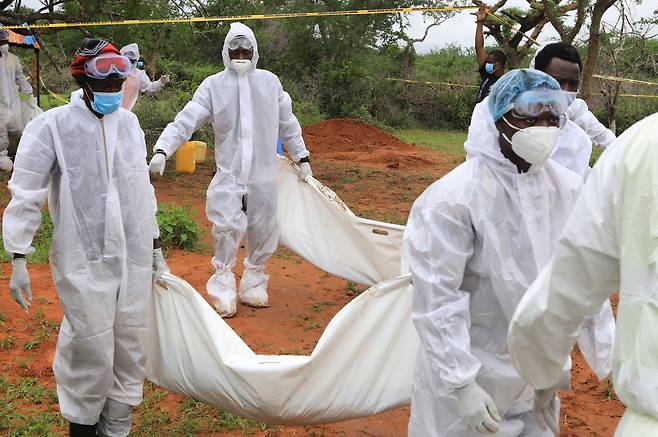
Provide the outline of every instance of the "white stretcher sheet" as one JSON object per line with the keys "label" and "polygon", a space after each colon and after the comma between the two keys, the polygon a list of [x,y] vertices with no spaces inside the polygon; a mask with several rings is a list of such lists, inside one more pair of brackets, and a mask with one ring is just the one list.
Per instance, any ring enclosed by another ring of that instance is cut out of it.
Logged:
{"label": "white stretcher sheet", "polygon": [[271,423],[310,425],[367,416],[409,403],[419,341],[410,317],[412,288],[409,275],[400,276],[403,226],[377,222],[356,217],[333,192],[312,178],[304,185],[297,181],[297,170],[288,159],[279,160],[279,217],[282,243],[325,271],[355,282],[374,285],[343,308],[330,322],[310,356],[265,356],[255,354],[190,285],[172,275],[165,275],[168,290],[157,287],[153,295],[148,347],[147,375],[150,380],[165,388],[239,415]]}

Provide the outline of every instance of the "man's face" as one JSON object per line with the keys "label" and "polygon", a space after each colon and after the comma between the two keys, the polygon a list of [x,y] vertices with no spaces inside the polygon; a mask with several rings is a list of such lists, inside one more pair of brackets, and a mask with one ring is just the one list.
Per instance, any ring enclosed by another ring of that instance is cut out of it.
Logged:
{"label": "man's face", "polygon": [[545,73],[551,76],[558,81],[562,90],[574,92],[578,91],[580,82],[580,68],[577,63],[558,58],[553,58],[548,65],[545,71]]}
{"label": "man's face", "polygon": [[229,57],[232,61],[234,59],[245,60],[252,60],[253,56],[253,49],[245,49],[241,47],[235,50],[229,50]]}
{"label": "man's face", "polygon": [[560,117],[555,115],[550,111],[545,111],[536,117],[530,117],[515,113],[514,110],[510,110],[504,116],[507,121],[513,126],[518,129],[515,129],[507,124],[502,118],[495,123],[495,125],[499,133],[499,144],[503,155],[520,169],[525,172],[530,168],[530,164],[525,161],[514,152],[510,141],[512,137],[518,130],[534,126],[551,127],[560,127]]}
{"label": "man's face", "polygon": [[501,76],[502,74],[502,69],[503,71],[501,64],[497,60],[495,56],[491,54],[489,54],[486,59],[485,63],[490,63],[494,65],[494,70],[493,74],[496,76]]}
{"label": "man's face", "polygon": [[90,89],[94,92],[101,92],[112,93],[121,91],[124,80],[119,78],[109,78],[111,79],[97,80],[91,80],[87,82]]}

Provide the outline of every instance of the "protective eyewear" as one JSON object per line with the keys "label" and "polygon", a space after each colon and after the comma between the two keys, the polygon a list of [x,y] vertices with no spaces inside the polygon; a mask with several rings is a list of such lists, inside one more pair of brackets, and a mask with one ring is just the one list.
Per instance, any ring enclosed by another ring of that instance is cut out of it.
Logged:
{"label": "protective eyewear", "polygon": [[569,99],[561,90],[557,90],[546,88],[539,88],[526,91],[517,96],[512,103],[512,108],[516,114],[524,118],[534,118],[539,116],[544,112],[549,111],[554,115],[559,117],[566,114],[570,104]]}
{"label": "protective eyewear", "polygon": [[112,53],[106,53],[95,57],[85,62],[85,72],[87,76],[96,79],[106,79],[114,74],[123,79],[127,77],[133,69],[134,65],[128,57]]}
{"label": "protective eyewear", "polygon": [[253,43],[249,39],[241,35],[239,35],[234,38],[228,43],[228,49],[232,51],[236,50],[240,48],[247,50],[251,50],[253,47]]}

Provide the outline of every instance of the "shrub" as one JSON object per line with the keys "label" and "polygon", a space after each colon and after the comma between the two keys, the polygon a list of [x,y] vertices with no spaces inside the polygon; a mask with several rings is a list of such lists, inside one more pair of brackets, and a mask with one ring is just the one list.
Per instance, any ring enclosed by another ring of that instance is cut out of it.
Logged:
{"label": "shrub", "polygon": [[176,205],[160,204],[157,214],[157,218],[160,228],[160,239],[164,253],[168,253],[172,249],[194,250],[199,240],[197,226],[191,215],[190,211]]}

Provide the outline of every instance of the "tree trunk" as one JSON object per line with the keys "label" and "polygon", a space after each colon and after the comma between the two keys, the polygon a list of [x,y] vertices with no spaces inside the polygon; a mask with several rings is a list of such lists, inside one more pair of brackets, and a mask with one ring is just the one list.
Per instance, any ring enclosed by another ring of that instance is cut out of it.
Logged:
{"label": "tree trunk", "polygon": [[611,131],[616,134],[616,109],[614,104],[608,106],[607,111],[608,126]]}
{"label": "tree trunk", "polygon": [[592,12],[591,19],[590,32],[588,44],[587,55],[582,74],[582,79],[580,89],[580,93],[583,99],[590,105],[591,105],[593,75],[596,69],[600,45],[600,28],[603,15],[615,2],[615,0],[597,0]]}

